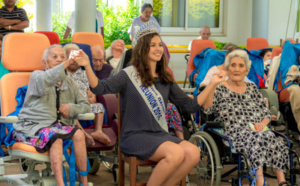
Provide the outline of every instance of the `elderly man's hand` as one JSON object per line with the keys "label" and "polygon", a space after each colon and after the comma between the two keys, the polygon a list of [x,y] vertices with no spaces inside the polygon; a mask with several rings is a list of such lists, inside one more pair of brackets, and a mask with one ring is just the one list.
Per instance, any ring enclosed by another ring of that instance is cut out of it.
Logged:
{"label": "elderly man's hand", "polygon": [[59,111],[64,118],[67,118],[69,116],[70,110],[70,105],[68,104],[61,104],[59,108]]}
{"label": "elderly man's hand", "polygon": [[226,71],[222,70],[220,71],[215,73],[212,78],[211,81],[211,83],[216,85],[224,81],[225,81],[226,75]]}

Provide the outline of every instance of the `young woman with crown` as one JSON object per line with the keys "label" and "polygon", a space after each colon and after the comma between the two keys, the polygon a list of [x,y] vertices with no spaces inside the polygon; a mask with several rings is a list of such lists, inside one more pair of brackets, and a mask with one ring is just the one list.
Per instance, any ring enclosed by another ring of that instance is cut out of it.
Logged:
{"label": "young woman with crown", "polygon": [[[85,67],[92,90],[96,94],[120,93],[122,113],[121,115],[123,123],[121,133],[121,151],[126,155],[135,156],[142,161],[151,160],[158,163],[153,170],[147,184],[149,186],[165,185],[169,186],[177,183],[190,172],[195,165],[199,162],[200,154],[198,147],[189,142],[170,135],[168,132],[168,128],[165,117],[166,107],[168,100],[190,112],[194,112],[200,108],[212,88],[209,84],[201,95],[193,99],[187,96],[176,83],[166,69],[165,57],[163,54],[163,47],[161,38],[158,33],[154,23],[149,22],[148,25],[142,27],[136,32],[138,33],[133,42],[135,44],[131,61],[131,65],[121,71],[116,75],[104,80],[99,80],[94,74],[87,57],[83,52],[75,58],[80,65]],[[212,81],[219,82],[224,81],[224,74],[220,74],[214,77]]]}

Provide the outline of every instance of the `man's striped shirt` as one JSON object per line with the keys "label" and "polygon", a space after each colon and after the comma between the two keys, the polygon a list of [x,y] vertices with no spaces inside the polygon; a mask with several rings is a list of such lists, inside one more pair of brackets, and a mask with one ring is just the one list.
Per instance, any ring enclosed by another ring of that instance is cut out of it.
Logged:
{"label": "man's striped shirt", "polygon": [[[0,10],[0,18],[9,19],[21,19],[19,20],[24,21],[29,20],[27,16],[26,11],[22,8],[18,8],[15,6],[12,12],[8,11],[4,5]],[[4,35],[8,33],[15,32],[24,32],[24,30],[10,30],[12,31],[7,30],[4,28],[0,26],[0,34]]]}

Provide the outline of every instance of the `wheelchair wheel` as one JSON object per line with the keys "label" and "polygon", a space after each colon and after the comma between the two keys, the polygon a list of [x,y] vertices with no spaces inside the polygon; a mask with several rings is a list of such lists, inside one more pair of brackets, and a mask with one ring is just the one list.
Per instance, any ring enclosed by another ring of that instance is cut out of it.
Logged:
{"label": "wheelchair wheel", "polygon": [[33,161],[32,160],[24,159],[19,159],[19,161],[21,172],[26,174],[27,173],[33,170],[34,169],[34,165],[32,165]]}
{"label": "wheelchair wheel", "polygon": [[189,177],[189,183],[191,184],[202,185],[220,185],[221,179],[221,170],[222,166],[221,163],[218,149],[216,144],[212,137],[207,133],[203,131],[201,131],[196,133],[191,137],[189,141],[194,144],[198,146],[200,151],[201,151],[200,160],[199,162],[194,169],[190,172]]}
{"label": "wheelchair wheel", "polygon": [[[101,160],[101,161],[106,168],[110,171],[112,171],[114,163],[114,162],[105,161]],[[103,151],[99,153],[101,154],[99,155],[106,156],[112,156],[112,157],[116,155],[111,151],[107,152],[108,151]]]}
{"label": "wheelchair wheel", "polygon": [[294,151],[290,152],[292,153],[293,163],[293,167],[291,171],[290,169],[290,180],[291,184],[299,183],[297,181],[300,179],[297,177],[300,177],[300,159],[296,152]]}
{"label": "wheelchair wheel", "polygon": [[100,165],[99,158],[96,156],[92,157],[89,157],[89,159],[88,157],[90,165],[91,169],[90,168],[89,174],[96,174],[98,171],[100,167]]}

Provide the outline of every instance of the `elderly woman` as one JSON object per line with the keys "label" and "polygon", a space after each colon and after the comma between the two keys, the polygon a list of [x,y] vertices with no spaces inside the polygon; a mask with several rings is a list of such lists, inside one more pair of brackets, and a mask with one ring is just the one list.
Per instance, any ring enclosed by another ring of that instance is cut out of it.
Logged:
{"label": "elderly woman", "polygon": [[130,33],[130,37],[132,40],[135,34],[135,29],[137,26],[140,27],[145,24],[149,22],[149,21],[153,21],[157,23],[158,27],[158,31],[160,32],[160,28],[158,23],[155,17],[151,16],[153,9],[152,5],[148,3],[144,3],[141,7],[141,13],[142,15],[138,17],[134,18],[133,22],[129,29],[128,30],[129,35]]}
{"label": "elderly woman", "polygon": [[[246,153],[249,159],[251,167],[256,169],[256,176],[264,174],[262,168],[264,164],[272,165],[276,170],[278,183],[281,185],[286,185],[284,173],[289,166],[288,148],[269,130],[264,130],[269,123],[271,118],[271,114],[266,105],[262,96],[259,92],[254,83],[245,82],[244,79],[250,69],[251,63],[246,52],[242,50],[236,50],[226,56],[225,63],[225,69],[227,72],[228,79],[219,84],[211,81],[214,87],[214,94],[210,94],[203,106],[204,112],[208,114],[214,114],[216,121],[223,122],[225,125],[225,135],[229,137],[233,144],[233,149],[238,152]],[[257,131],[251,131],[247,126],[247,124],[252,124],[256,127]],[[263,185],[263,177],[261,176],[257,178],[257,185]],[[222,72],[216,73],[215,76],[225,76],[225,72],[223,70]]]}
{"label": "elderly woman", "polygon": [[[85,137],[82,131],[74,127],[75,119],[78,114],[90,112],[90,105],[82,94],[73,80],[66,75],[66,70],[71,64],[75,62],[73,59],[66,59],[66,54],[60,45],[53,45],[45,50],[43,57],[43,63],[45,67],[45,71],[39,70],[35,71],[31,74],[27,92],[26,95],[23,106],[19,114],[19,122],[12,124],[15,130],[13,133],[13,137],[16,141],[25,143],[34,146],[38,152],[43,153],[49,150],[51,166],[58,186],[64,186],[62,167],[63,143],[63,139],[72,139],[73,143],[77,169],[80,171],[86,171],[87,166],[86,157],[86,148],[81,148],[86,146],[85,141]],[[87,178],[86,176],[78,176],[82,185],[88,185]]]}

